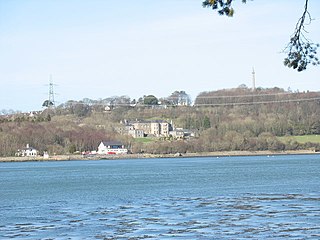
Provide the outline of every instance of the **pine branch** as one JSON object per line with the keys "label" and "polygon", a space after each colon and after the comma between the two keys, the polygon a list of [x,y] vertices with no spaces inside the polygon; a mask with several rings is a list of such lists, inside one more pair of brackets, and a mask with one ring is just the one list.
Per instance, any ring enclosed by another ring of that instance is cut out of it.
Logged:
{"label": "pine branch", "polygon": [[[284,50],[285,53],[287,53],[287,57],[284,60],[284,65],[290,68],[296,69],[298,72],[305,70],[309,64],[315,65],[319,65],[320,62],[316,55],[319,44],[314,44],[303,34],[308,32],[305,29],[305,25],[311,24],[312,19],[310,14],[308,11],[308,0],[305,1],[304,11],[301,18],[297,22],[294,33],[290,39],[290,41]],[[310,23],[305,23],[307,17]]]}

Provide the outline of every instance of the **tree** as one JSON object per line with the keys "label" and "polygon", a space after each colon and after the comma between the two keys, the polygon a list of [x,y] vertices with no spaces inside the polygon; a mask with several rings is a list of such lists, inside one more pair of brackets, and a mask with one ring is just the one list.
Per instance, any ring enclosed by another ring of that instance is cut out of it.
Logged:
{"label": "tree", "polygon": [[144,104],[147,105],[158,105],[158,99],[153,95],[147,95],[149,96],[145,96],[143,100]]}
{"label": "tree", "polygon": [[[291,37],[289,42],[285,48],[283,52],[287,54],[287,56],[284,60],[284,65],[290,68],[296,69],[299,72],[306,70],[306,69],[309,64],[316,65],[320,65],[320,61],[317,56],[317,49],[320,45],[312,42],[306,38],[305,33],[308,33],[305,29],[305,25],[310,24],[312,20],[311,16],[308,10],[308,1],[310,0],[305,0],[305,4],[303,13],[301,17],[298,21],[296,25],[294,33]],[[204,8],[205,7],[211,8],[216,11],[221,15],[224,15],[230,17],[234,16],[234,9],[232,8],[232,4],[234,0],[206,0],[202,3]],[[247,0],[242,0],[243,4],[247,2]],[[306,17],[309,22],[306,24]]]}
{"label": "tree", "polygon": [[49,113],[46,117],[46,121],[50,122],[51,120],[51,115]]}
{"label": "tree", "polygon": [[76,148],[75,144],[71,144],[68,148],[69,153],[73,154],[74,153],[75,153],[77,149]]}
{"label": "tree", "polygon": [[191,99],[189,95],[184,91],[175,91],[169,96],[167,100],[168,100],[174,104],[172,105],[180,105],[187,106],[191,105]]}
{"label": "tree", "polygon": [[47,107],[48,108],[53,106],[54,105],[52,101],[48,100],[45,100],[42,105],[43,107]]}
{"label": "tree", "polygon": [[90,109],[88,105],[80,103],[79,103],[72,105],[72,112],[79,117],[82,117],[87,115],[90,111]]}
{"label": "tree", "polygon": [[320,121],[318,120],[312,124],[311,129],[311,133],[314,134],[320,134]]}
{"label": "tree", "polygon": [[207,116],[205,116],[203,120],[203,128],[206,129],[210,128],[211,127],[211,123],[209,117]]}

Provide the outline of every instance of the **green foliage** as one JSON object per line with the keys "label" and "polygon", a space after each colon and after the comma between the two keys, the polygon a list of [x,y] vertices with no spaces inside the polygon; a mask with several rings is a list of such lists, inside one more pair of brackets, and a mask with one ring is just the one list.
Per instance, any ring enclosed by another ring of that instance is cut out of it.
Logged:
{"label": "green foliage", "polygon": [[73,154],[74,153],[77,151],[75,144],[71,144],[68,149],[69,153]]}
{"label": "green foliage", "polygon": [[315,44],[305,37],[304,33],[306,32],[304,28],[306,16],[310,17],[309,18],[309,23],[312,21],[311,17],[308,11],[308,0],[305,0],[305,6],[304,11],[302,16],[299,20],[296,26],[295,31],[293,35],[290,39],[290,41],[285,50],[288,55],[284,60],[284,65],[290,68],[296,69],[299,72],[306,70],[308,64],[319,65],[320,63],[319,59],[316,57],[317,51],[319,44]]}
{"label": "green foliage", "polygon": [[[234,13],[234,9],[232,7],[233,0],[206,0],[202,2],[203,7],[207,7],[212,8],[212,9],[217,11],[220,15],[225,15],[231,17],[232,17]],[[244,3],[248,2],[246,0],[242,0],[243,4]]]}
{"label": "green foliage", "polygon": [[[17,113],[9,116],[0,116],[0,156],[11,156],[28,143],[42,152],[48,150],[50,155],[57,154],[66,154],[81,151],[96,150],[101,140],[120,140],[131,147],[132,152],[138,153],[142,152],[149,153],[175,153],[211,151],[245,151],[272,150],[276,151],[304,149],[320,149],[320,123],[319,92],[293,93],[277,88],[261,89],[253,94],[248,88],[235,88],[237,89],[222,90],[200,94],[195,101],[205,103],[194,106],[159,108],[151,108],[147,106],[137,106],[133,108],[126,106],[118,106],[108,112],[103,108],[97,108],[88,100],[84,103],[68,102],[52,111],[47,110],[42,113],[35,113],[34,115]],[[187,129],[193,132],[196,136],[183,140],[176,140],[172,138],[134,139],[129,136],[121,135],[114,131],[120,126],[120,120],[141,119],[147,120],[154,119],[162,119],[173,123],[175,127]],[[292,138],[279,138],[290,134]]]}
{"label": "green foliage", "polygon": [[44,107],[49,107],[54,105],[53,102],[52,102],[49,100],[45,100],[42,105]]}
{"label": "green foliage", "polygon": [[318,120],[314,122],[311,126],[311,133],[314,134],[320,134],[320,120]]}
{"label": "green foliage", "polygon": [[144,137],[146,138],[136,138],[135,137],[134,142],[139,143],[147,143],[155,141],[155,139],[154,138],[150,138]]}
{"label": "green foliage", "polygon": [[203,128],[206,129],[210,128],[211,126],[210,120],[208,116],[205,116],[203,122]]}
{"label": "green foliage", "polygon": [[320,143],[320,135],[304,135],[302,136],[286,136],[278,137],[278,139],[284,143],[296,142],[302,144],[310,142],[311,143]]}
{"label": "green foliage", "polygon": [[50,122],[51,120],[51,115],[49,113],[46,117],[46,121]]}
{"label": "green foliage", "polygon": [[143,100],[143,103],[146,105],[158,105],[158,99],[153,95],[147,95],[149,96],[145,96]]}
{"label": "green foliage", "polygon": [[319,65],[320,63],[319,59],[316,56],[317,52],[317,48],[320,46],[319,44],[315,44],[308,42],[299,42],[300,40],[296,37],[291,38],[291,39],[286,51],[288,55],[284,60],[284,65],[290,68],[296,69],[299,72],[306,70],[308,64],[317,65]]}
{"label": "green foliage", "polygon": [[78,103],[76,104],[72,107],[73,114],[74,113],[76,116],[81,117],[86,116],[89,112],[90,111],[89,106],[84,104]]}

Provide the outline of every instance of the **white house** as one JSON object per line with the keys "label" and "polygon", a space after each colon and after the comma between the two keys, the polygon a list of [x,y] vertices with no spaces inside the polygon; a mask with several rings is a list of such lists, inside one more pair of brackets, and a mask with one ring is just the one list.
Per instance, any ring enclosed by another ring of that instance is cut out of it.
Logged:
{"label": "white house", "polygon": [[43,158],[45,159],[49,159],[49,155],[47,151],[46,150],[43,154]]}
{"label": "white house", "polygon": [[103,141],[99,144],[97,154],[127,154],[128,151],[122,143],[117,141]]}
{"label": "white house", "polygon": [[38,155],[38,150],[37,150],[34,148],[29,146],[29,144],[27,144],[25,148],[21,149],[21,150],[19,149],[16,155],[18,156],[27,157],[34,157]]}

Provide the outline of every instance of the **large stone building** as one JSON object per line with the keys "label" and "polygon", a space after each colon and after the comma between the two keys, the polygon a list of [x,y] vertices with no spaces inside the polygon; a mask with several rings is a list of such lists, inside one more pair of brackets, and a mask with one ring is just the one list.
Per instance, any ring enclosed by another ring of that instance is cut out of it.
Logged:
{"label": "large stone building", "polygon": [[154,121],[138,121],[130,122],[130,126],[131,124],[133,126],[135,130],[139,130],[144,132],[145,135],[150,135],[158,137],[167,137],[169,136],[169,132],[171,128],[171,124],[165,121],[161,120],[156,120]]}
{"label": "large stone building", "polygon": [[129,121],[125,120],[120,122],[123,126],[117,129],[120,134],[126,134],[130,135],[135,138],[152,137],[171,137],[175,139],[182,139],[186,138],[195,137],[195,132],[188,130],[189,129],[176,128],[172,122],[170,123],[166,121],[162,120],[154,120],[150,121],[142,120]]}
{"label": "large stone building", "polygon": [[169,131],[173,130],[172,129],[172,125],[169,123],[165,121],[161,120],[147,121],[143,120],[129,121],[125,120],[120,123],[124,124],[124,126],[118,128],[118,132],[122,134],[127,134],[132,136],[135,138],[140,138],[148,136],[161,137],[169,137]]}

